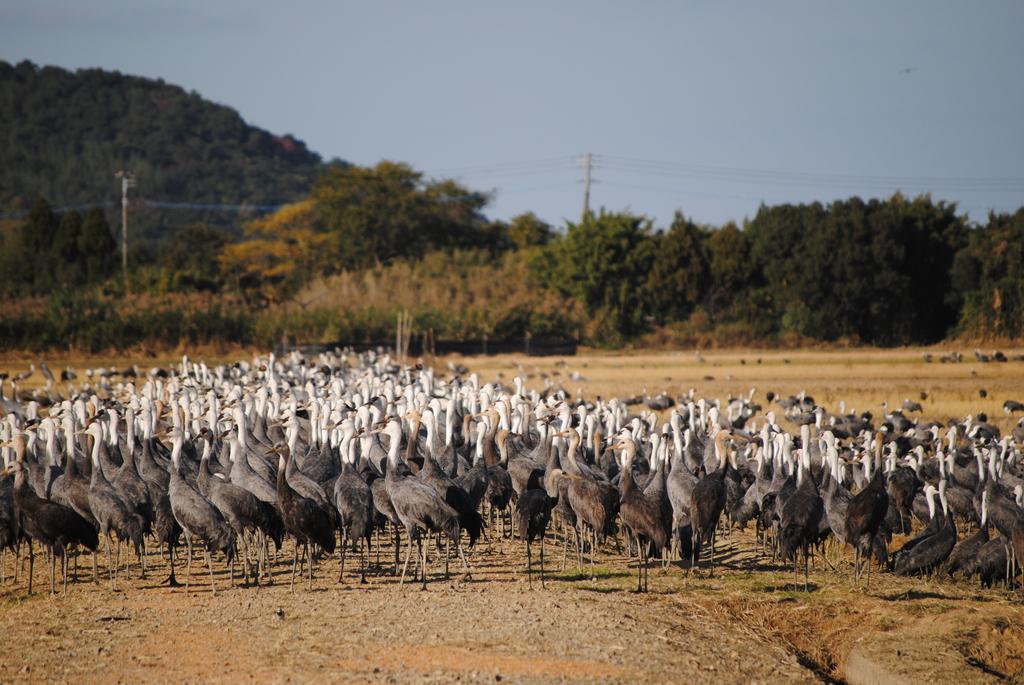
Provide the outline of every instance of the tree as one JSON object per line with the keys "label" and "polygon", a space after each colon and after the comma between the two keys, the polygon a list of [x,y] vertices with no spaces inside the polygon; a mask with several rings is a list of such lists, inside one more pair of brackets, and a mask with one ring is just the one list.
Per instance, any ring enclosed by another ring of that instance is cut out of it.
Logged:
{"label": "tree", "polygon": [[85,261],[82,253],[79,248],[79,240],[83,227],[83,217],[77,210],[71,210],[64,213],[60,220],[52,245],[51,251],[53,264],[53,272],[61,285],[67,287],[81,283],[84,278]]}
{"label": "tree", "polygon": [[964,241],[966,225],[953,204],[933,203],[927,195],[908,201],[899,193],[889,199],[864,201],[856,197],[824,207],[818,204],[761,208],[749,227],[751,256],[772,296],[781,330],[793,331],[815,339],[832,340],[842,337],[883,345],[933,342],[943,337],[955,321],[955,307],[951,307],[949,269],[955,252]]}
{"label": "tree", "polygon": [[486,229],[486,222],[480,212],[488,200],[487,195],[472,192],[453,181],[424,182],[421,174],[405,164],[383,161],[373,167],[330,167],[316,182],[312,195],[317,207],[317,216],[324,229],[333,235],[333,247],[339,268],[354,269],[407,257],[419,257],[432,249],[486,247],[493,237]]}
{"label": "tree", "polygon": [[952,289],[960,295],[962,302],[958,327],[960,332],[983,337],[1024,338],[1024,207],[1011,214],[990,213],[986,226],[977,228],[970,232],[966,244],[956,255],[951,269]]}
{"label": "tree", "polygon": [[249,222],[245,228],[248,239],[226,246],[220,256],[220,265],[226,277],[233,281],[238,289],[249,297],[264,302],[279,302],[289,298],[310,279],[324,272],[334,258],[327,249],[335,238],[321,229],[318,222],[318,209],[313,200],[307,200],[287,205],[269,216]]}
{"label": "tree", "polygon": [[647,278],[648,301],[654,318],[661,323],[686,320],[704,296],[709,284],[709,267],[705,241],[705,231],[683,216],[681,212],[676,212],[673,224],[667,232],[654,238],[656,243],[652,266]]}
{"label": "tree", "polygon": [[755,270],[751,260],[749,240],[745,232],[739,229],[735,223],[730,222],[720,228],[709,232],[705,245],[708,254],[709,266],[709,285],[706,295],[706,308],[712,321],[721,316],[725,316],[751,289],[761,284],[754,282]]}
{"label": "tree", "polygon": [[48,258],[59,221],[47,201],[41,197],[37,197],[32,206],[26,221],[22,226],[20,233],[20,254],[16,258],[22,262],[27,278],[26,286],[30,289],[39,290],[46,288],[50,277]]}
{"label": "tree", "polygon": [[103,211],[98,208],[93,207],[86,212],[78,242],[78,248],[83,260],[83,272],[88,282],[99,282],[113,275],[117,264],[117,245],[112,236],[110,228]]}
{"label": "tree", "polygon": [[159,251],[158,264],[163,268],[166,287],[172,290],[197,290],[218,291],[221,286],[221,253],[230,236],[224,231],[206,224],[196,223],[186,226]]}
{"label": "tree", "polygon": [[626,213],[608,213],[602,210],[599,214],[590,213],[578,224],[569,223],[565,237],[547,246],[546,256],[534,262],[537,277],[547,285],[582,302],[592,320],[591,334],[599,343],[620,344],[644,329],[650,308],[644,285],[654,257],[655,242],[652,238],[650,221],[646,218]]}
{"label": "tree", "polygon": [[532,212],[528,212],[513,217],[508,225],[507,232],[510,239],[515,248],[519,250],[548,244],[554,236],[553,228],[538,217]]}

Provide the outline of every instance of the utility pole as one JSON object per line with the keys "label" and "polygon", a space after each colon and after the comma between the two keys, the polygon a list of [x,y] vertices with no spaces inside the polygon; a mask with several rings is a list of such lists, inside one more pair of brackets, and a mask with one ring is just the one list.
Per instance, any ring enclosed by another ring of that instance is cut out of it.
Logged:
{"label": "utility pole", "polygon": [[127,269],[128,213],[128,189],[136,185],[136,181],[134,175],[130,172],[120,170],[115,173],[115,177],[121,178],[122,202],[122,266],[123,276],[126,292],[128,281]]}
{"label": "utility pole", "polygon": [[584,177],[583,181],[584,185],[583,206],[583,219],[585,220],[590,211],[589,206],[591,181],[592,159],[592,154],[588,152],[581,160],[584,171]]}

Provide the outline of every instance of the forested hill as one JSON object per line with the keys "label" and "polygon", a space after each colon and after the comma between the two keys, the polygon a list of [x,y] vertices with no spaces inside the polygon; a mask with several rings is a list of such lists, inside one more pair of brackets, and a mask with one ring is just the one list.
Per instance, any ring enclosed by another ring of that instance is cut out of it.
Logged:
{"label": "forested hill", "polygon": [[[96,69],[69,70],[25,62],[14,64],[0,62],[0,211],[27,209],[34,197],[43,196],[56,206],[108,202],[117,203],[121,194],[113,172],[123,168],[136,173],[138,197],[167,202],[215,204],[276,204],[305,197],[323,164],[320,157],[291,135],[277,135],[247,124],[234,109],[208,101],[193,92],[156,80]],[[219,223],[235,223],[238,217],[148,210],[143,208],[132,228],[153,239],[167,227],[197,220]]]}

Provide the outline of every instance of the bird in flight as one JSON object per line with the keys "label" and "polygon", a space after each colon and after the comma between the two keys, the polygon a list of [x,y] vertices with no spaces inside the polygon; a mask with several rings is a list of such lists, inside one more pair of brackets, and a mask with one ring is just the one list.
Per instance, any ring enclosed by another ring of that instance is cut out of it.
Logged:
{"label": "bird in flight", "polygon": [[907,75],[918,70],[918,68],[914,67],[905,67],[898,70],[899,75]]}

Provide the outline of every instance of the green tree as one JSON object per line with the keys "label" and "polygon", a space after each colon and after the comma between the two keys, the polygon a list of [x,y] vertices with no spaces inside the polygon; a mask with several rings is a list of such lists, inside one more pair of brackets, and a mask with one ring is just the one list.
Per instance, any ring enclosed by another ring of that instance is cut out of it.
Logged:
{"label": "green tree", "polygon": [[548,245],[545,256],[533,262],[536,275],[546,285],[581,302],[591,318],[590,334],[595,341],[606,344],[620,344],[645,329],[650,308],[645,285],[654,257],[656,242],[652,237],[651,222],[646,218],[626,213],[608,213],[602,210],[599,214],[590,213],[578,224],[569,223],[565,237]]}
{"label": "green tree", "polygon": [[20,231],[20,254],[15,258],[22,262],[27,279],[25,285],[29,290],[44,290],[49,284],[50,278],[49,258],[53,241],[57,230],[58,220],[49,203],[43,197],[37,197],[32,206],[28,216]]}
{"label": "green tree", "polygon": [[515,249],[522,249],[549,244],[554,236],[553,228],[538,217],[532,212],[527,212],[514,217],[510,220],[507,230],[508,235]]}
{"label": "green tree", "polygon": [[856,197],[824,207],[818,204],[762,207],[748,228],[752,258],[775,305],[780,329],[823,340],[847,337],[882,345],[932,342],[943,337],[955,321],[956,312],[951,300],[949,270],[954,254],[965,238],[966,225],[953,204],[933,203],[927,195],[909,201],[898,194],[889,199],[864,201]]}
{"label": "green tree", "polygon": [[705,231],[683,216],[681,212],[676,212],[672,225],[668,231],[653,238],[656,243],[653,261],[647,280],[648,300],[654,318],[660,323],[686,320],[702,300],[709,285],[709,267],[705,241]]}
{"label": "green tree", "polygon": [[188,224],[159,251],[158,262],[164,273],[164,280],[168,289],[186,291],[191,290],[218,291],[222,284],[220,261],[220,255],[230,237],[225,231],[213,226],[200,223]]}
{"label": "green tree", "polygon": [[966,244],[956,255],[951,271],[953,290],[959,294],[962,300],[958,329],[964,333],[982,337],[1024,338],[1024,207],[1011,214],[990,213],[986,226],[977,228],[970,232]]}
{"label": "green tree", "polygon": [[334,250],[341,268],[352,269],[405,257],[419,257],[431,249],[487,247],[494,234],[486,230],[487,223],[480,212],[488,200],[486,195],[472,192],[453,181],[425,182],[421,173],[404,164],[384,161],[372,168],[331,166],[317,181],[311,196],[316,203],[320,225],[334,236]]}
{"label": "green tree", "polygon": [[749,240],[745,232],[739,229],[735,223],[730,222],[720,228],[709,232],[705,243],[709,264],[709,283],[706,295],[706,309],[712,321],[725,316],[754,288],[762,285],[753,281],[756,270],[751,260]]}
{"label": "green tree", "polygon": [[117,245],[112,236],[110,228],[103,211],[98,208],[93,207],[86,212],[78,242],[78,248],[83,258],[84,272],[86,280],[93,283],[105,280],[115,273],[117,262]]}
{"label": "green tree", "polygon": [[83,280],[84,259],[79,247],[79,239],[83,226],[83,217],[77,210],[71,210],[64,213],[61,217],[52,245],[53,270],[57,277],[58,282],[65,287],[78,284]]}

